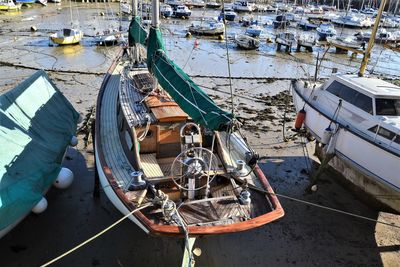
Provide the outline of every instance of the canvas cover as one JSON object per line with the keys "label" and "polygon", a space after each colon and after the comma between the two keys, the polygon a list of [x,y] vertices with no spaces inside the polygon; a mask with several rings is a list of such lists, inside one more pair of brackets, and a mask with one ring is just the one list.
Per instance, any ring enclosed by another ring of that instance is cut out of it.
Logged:
{"label": "canvas cover", "polygon": [[28,213],[40,200],[45,192],[57,177],[60,170],[63,156],[72,136],[75,135],[79,115],[68,101],[50,80],[44,71],[39,71],[10,91],[0,96],[0,230],[17,221]]}
{"label": "canvas cover", "polygon": [[150,72],[154,74],[160,84],[186,113],[197,123],[203,125],[205,128],[213,130],[225,130],[232,119],[233,115],[219,108],[209,96],[196,84],[192,80],[184,71],[171,60],[166,55],[161,33],[158,28],[151,28],[149,35],[147,49],[147,64]]}
{"label": "canvas cover", "polygon": [[146,30],[144,28],[141,23],[141,18],[138,16],[134,16],[136,17],[133,17],[129,27],[128,38],[129,46],[133,46],[135,44],[140,44],[145,45],[146,43],[147,38],[148,34]]}

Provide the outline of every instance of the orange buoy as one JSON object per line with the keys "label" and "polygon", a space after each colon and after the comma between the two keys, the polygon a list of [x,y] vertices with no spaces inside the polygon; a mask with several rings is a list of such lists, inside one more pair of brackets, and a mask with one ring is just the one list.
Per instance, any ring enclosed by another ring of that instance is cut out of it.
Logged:
{"label": "orange buoy", "polygon": [[295,128],[296,130],[300,130],[304,121],[306,116],[306,112],[303,107],[303,109],[300,110],[297,114],[295,124]]}

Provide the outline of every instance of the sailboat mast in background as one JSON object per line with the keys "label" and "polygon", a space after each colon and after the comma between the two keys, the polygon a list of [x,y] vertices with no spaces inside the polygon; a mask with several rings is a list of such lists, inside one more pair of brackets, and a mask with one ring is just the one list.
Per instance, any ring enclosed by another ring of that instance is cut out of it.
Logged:
{"label": "sailboat mast in background", "polygon": [[380,6],[374,25],[371,35],[371,37],[368,43],[368,45],[365,52],[364,51],[364,56],[361,65],[360,70],[358,74],[361,78],[364,74],[368,63],[369,57],[370,59],[370,54],[374,45],[376,35],[379,25],[381,18],[386,2],[386,0],[382,0]]}

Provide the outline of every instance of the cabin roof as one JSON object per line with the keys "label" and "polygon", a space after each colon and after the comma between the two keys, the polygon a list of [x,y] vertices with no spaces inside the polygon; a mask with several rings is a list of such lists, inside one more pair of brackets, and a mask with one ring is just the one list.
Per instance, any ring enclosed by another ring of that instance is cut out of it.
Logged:
{"label": "cabin roof", "polygon": [[349,83],[353,85],[352,87],[358,91],[366,93],[374,97],[391,97],[400,98],[400,87],[393,84],[377,78],[359,77],[356,75],[338,75],[333,79],[340,81],[344,81],[344,83]]}

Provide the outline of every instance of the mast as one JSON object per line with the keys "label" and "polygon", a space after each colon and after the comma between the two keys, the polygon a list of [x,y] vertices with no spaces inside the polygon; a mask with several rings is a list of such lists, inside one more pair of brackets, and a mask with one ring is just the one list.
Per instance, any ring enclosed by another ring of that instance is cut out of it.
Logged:
{"label": "mast", "polygon": [[[139,45],[135,43],[133,49],[133,59],[135,63],[139,62],[140,60],[140,50]],[[132,20],[135,19],[136,16],[138,16],[138,0],[132,0]]]}
{"label": "mast", "polygon": [[386,0],[381,0],[380,8],[379,8],[378,12],[371,35],[366,51],[364,52],[364,56],[361,65],[360,70],[358,74],[360,77],[364,76],[365,71],[368,63],[369,57],[370,59],[370,54],[374,45],[374,43],[376,35],[384,8],[386,3]]}
{"label": "mast", "polygon": [[138,14],[138,0],[132,0],[132,14],[133,16],[137,16]]}
{"label": "mast", "polygon": [[160,22],[159,15],[159,11],[160,7],[159,4],[159,0],[152,0],[152,27],[157,28],[159,27]]}

